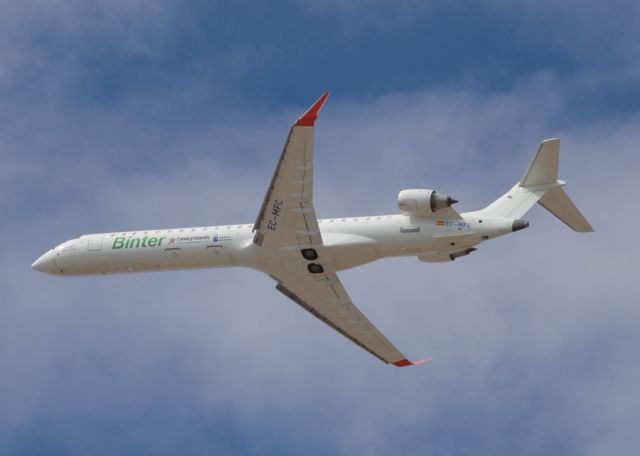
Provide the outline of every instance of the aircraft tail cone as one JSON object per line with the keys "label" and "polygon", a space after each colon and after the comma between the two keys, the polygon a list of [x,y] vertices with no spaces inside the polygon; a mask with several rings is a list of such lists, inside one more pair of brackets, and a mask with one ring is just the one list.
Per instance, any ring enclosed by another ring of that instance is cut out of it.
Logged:
{"label": "aircraft tail cone", "polygon": [[513,232],[521,230],[529,227],[529,223],[528,221],[520,220],[514,220],[513,224],[512,225],[512,230]]}

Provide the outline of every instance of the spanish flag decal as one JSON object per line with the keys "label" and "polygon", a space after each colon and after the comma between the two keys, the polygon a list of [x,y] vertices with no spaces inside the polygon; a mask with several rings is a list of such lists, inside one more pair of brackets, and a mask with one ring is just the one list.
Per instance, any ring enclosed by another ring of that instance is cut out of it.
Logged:
{"label": "spanish flag decal", "polygon": [[444,226],[444,220],[439,220],[437,221],[436,222],[436,226]]}

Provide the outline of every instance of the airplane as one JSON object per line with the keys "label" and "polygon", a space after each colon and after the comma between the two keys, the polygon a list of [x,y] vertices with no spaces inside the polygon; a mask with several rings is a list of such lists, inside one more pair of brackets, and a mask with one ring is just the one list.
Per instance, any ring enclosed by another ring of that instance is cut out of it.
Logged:
{"label": "airplane", "polygon": [[314,131],[316,120],[329,92],[322,95],[291,127],[255,222],[251,224],[147,230],[90,234],[66,241],[43,254],[31,266],[37,271],[60,276],[105,275],[120,273],[220,267],[249,267],[266,273],[277,283],[275,288],[308,312],[383,362],[402,368],[431,360],[410,361],[371,323],[352,301],[338,276],[338,272],[387,257],[416,256],[421,262],[449,262],[470,254],[483,242],[527,228],[530,224],[520,218],[537,202],[576,232],[592,232],[593,228],[563,190],[565,182],[558,179],[559,138],[544,140],[521,179],[507,192],[483,209],[459,214],[452,206],[458,202],[450,196],[428,189],[407,189],[400,191],[397,201],[400,214],[328,219],[317,219],[313,203],[313,179]]}

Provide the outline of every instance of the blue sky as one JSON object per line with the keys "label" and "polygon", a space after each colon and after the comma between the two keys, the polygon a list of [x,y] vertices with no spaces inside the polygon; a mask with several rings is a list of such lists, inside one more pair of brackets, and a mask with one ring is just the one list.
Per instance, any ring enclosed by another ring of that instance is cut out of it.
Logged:
{"label": "blue sky", "polygon": [[[0,21],[0,232],[5,240],[0,267],[0,454],[213,454],[555,454],[638,454],[640,369],[634,361],[640,346],[635,229],[640,135],[639,8],[636,2],[521,1],[403,2],[378,1],[220,2],[159,0],[5,1]],[[318,121],[316,135],[316,206],[319,217],[394,213],[396,193],[403,188],[432,188],[457,197],[461,211],[482,208],[520,178],[541,138],[561,137],[561,179],[597,231],[586,236],[573,233],[539,207],[529,212],[530,229],[481,247],[474,255],[446,265],[425,265],[412,258],[382,261],[340,274],[355,303],[411,358],[434,355],[435,362],[419,368],[396,369],[385,366],[305,314],[273,290],[273,281],[252,270],[222,270],[72,279],[45,276],[28,269],[34,258],[54,244],[86,232],[247,222],[254,219],[291,122],[326,89],[333,92]]]}

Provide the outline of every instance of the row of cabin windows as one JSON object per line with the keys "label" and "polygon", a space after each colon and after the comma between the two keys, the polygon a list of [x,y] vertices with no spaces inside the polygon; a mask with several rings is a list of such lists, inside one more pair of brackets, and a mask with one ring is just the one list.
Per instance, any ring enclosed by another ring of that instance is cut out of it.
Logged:
{"label": "row of cabin windows", "polygon": [[[191,229],[174,229],[164,230],[146,231],[138,233],[143,235],[151,234],[174,233],[172,232],[181,233],[186,231],[189,232],[194,232],[198,231],[198,228],[193,228]],[[232,228],[232,226],[227,226],[225,227],[204,227],[199,230],[204,231],[218,231],[223,228],[228,230]],[[120,234],[115,233],[111,233],[111,237],[118,235],[122,236],[127,235],[135,235],[139,232],[125,232]],[[246,225],[247,228],[252,228],[254,225]],[[238,225],[237,228],[240,229],[245,225]]]}
{"label": "row of cabin windows", "polygon": [[[355,222],[363,220],[369,221],[373,219],[378,220],[382,220],[383,216],[378,216],[376,217],[369,217],[363,218],[365,217],[359,217],[351,219],[350,218],[351,221]],[[350,220],[344,217],[343,219],[340,219],[341,222],[346,222]],[[338,220],[334,219],[332,219],[328,220],[329,223],[333,223]],[[389,219],[391,216],[387,216],[383,218]],[[319,224],[320,223],[324,222],[321,220],[319,220]]]}
{"label": "row of cabin windows", "polygon": [[[166,230],[146,231],[139,233],[145,235],[153,233],[154,234],[160,234],[164,232],[168,233],[177,232],[179,233],[187,231],[194,232],[198,231],[198,228],[193,228],[191,229],[182,229],[172,230],[174,229]],[[224,227],[202,227],[200,231],[217,231]],[[373,217],[369,217],[363,218],[358,217],[351,220],[355,222],[362,220],[370,221]],[[138,232],[132,232],[130,233],[123,233],[120,235],[136,235]],[[377,220],[381,220],[384,217],[380,216],[374,218]],[[223,228],[228,230],[232,228],[232,226],[227,226]],[[342,222],[346,222],[349,220],[345,218],[340,220]],[[331,219],[327,222],[333,223],[337,220]],[[111,233],[111,237],[115,237],[117,233]],[[246,225],[247,228],[252,228],[254,225]],[[240,229],[245,225],[238,225],[237,228]],[[319,220],[318,223],[323,223],[323,220]],[[387,219],[391,218],[391,216],[386,216]]]}

